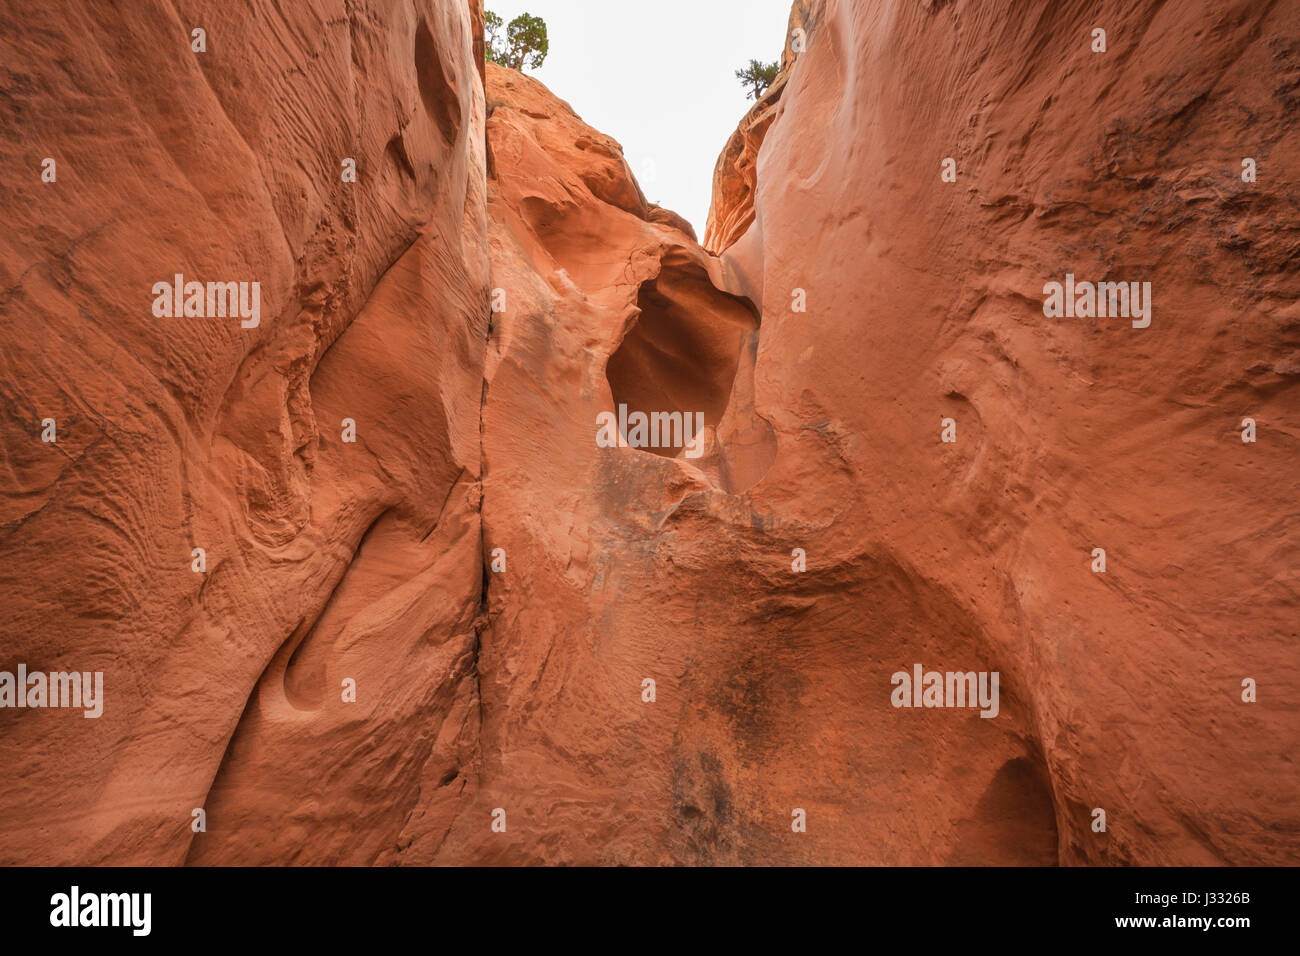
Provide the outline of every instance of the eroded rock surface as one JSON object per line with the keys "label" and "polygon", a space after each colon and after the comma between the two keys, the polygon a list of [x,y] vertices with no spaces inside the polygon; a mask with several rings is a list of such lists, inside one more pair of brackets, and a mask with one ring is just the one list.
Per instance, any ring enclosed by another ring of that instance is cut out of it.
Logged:
{"label": "eroded rock surface", "polygon": [[[863,622],[854,630],[863,701],[875,701],[887,671],[917,660],[941,670],[995,667],[1015,707],[996,746],[970,737],[955,762],[943,753],[969,732],[946,711],[894,762],[866,760],[834,778],[847,803],[863,808],[855,859],[964,860],[1008,819],[1054,819],[1058,852],[1045,829],[999,840],[1001,859],[1040,852],[1066,863],[1281,863],[1300,856],[1294,712],[1298,535],[1296,457],[1300,274],[1296,269],[1300,12],[1294,3],[1024,5],[830,0],[810,5],[808,47],[741,127],[747,161],[722,158],[708,242],[763,303],[754,409],[775,428],[779,450],[771,472],[746,500],[791,544],[809,547],[809,582],[841,579],[815,607]],[[1121,318],[1045,318],[1042,289],[1069,273],[1081,280],[1151,282],[1153,306],[1148,329]],[[851,592],[883,584],[876,562],[897,564],[901,591],[920,598],[916,644],[900,648],[900,627],[869,625],[878,602]],[[858,728],[870,747],[922,729],[904,710]],[[926,778],[933,791],[961,797],[939,812],[910,790]],[[1259,683],[1259,703],[1242,703],[1244,678]],[[956,444],[940,443],[942,418],[956,422]],[[768,603],[791,604],[788,587],[765,590]],[[1241,442],[1244,418],[1258,423],[1259,441]],[[1093,573],[1092,549],[1106,549],[1107,573]],[[1243,158],[1257,161],[1258,181],[1242,182]],[[1106,834],[1091,831],[1094,808],[1108,813]],[[1094,28],[1106,29],[1107,52],[1093,53]],[[941,164],[955,158],[956,183],[942,182]],[[790,311],[796,289],[806,293],[807,313]],[[785,646],[811,631],[788,627]]]}
{"label": "eroded rock surface", "polygon": [[[533,79],[483,62],[481,3],[400,2],[124,10],[107,26],[91,4],[0,14],[0,164],[13,172],[0,244],[1,668],[103,670],[106,712],[0,709],[0,863],[1108,863],[1293,863],[1300,859],[1295,712],[1297,434],[1300,28],[1294,3],[1051,3],[800,0],[790,18],[805,40],[720,156],[703,247],[681,217],[646,202],[618,147]],[[262,283],[262,322],[153,316],[151,286],[173,277]],[[1044,316],[1042,289],[1065,278],[1151,282],[1151,321]],[[892,674],[924,669],[1000,673],[999,711],[892,706]],[[628,412],[702,415],[700,442],[684,447],[601,447],[598,419]],[[40,182],[42,157],[57,158],[57,182]],[[1243,678],[1259,682],[1258,703],[1241,702]],[[189,49],[192,28],[207,29],[207,52]],[[1241,442],[1241,419],[1257,421],[1258,442]],[[58,443],[41,442],[43,419],[56,419]]]}
{"label": "eroded rock surface", "polygon": [[[510,291],[489,348],[484,427],[484,546],[509,555],[508,571],[490,576],[483,660],[486,702],[484,807],[514,805],[525,823],[505,841],[483,833],[458,859],[600,862],[1072,863],[1278,863],[1297,859],[1294,680],[1296,527],[1294,456],[1298,278],[1294,268],[1297,27],[1293,5],[1104,5],[1089,13],[1042,3],[1028,16],[1003,4],[844,2],[800,4],[791,19],[808,40],[723,153],[706,246],[724,253],[716,262],[645,224],[620,161],[584,145],[565,110],[524,80],[490,73],[494,284]],[[755,312],[727,399],[735,428],[715,469],[634,448],[594,448],[592,414],[621,400],[677,407],[676,366],[708,409],[731,373],[710,361],[738,325],[713,297],[691,298],[701,273]],[[1000,673],[1001,712],[892,707],[890,676],[920,662],[927,670]],[[1151,320],[1045,317],[1043,287],[1069,273],[1082,280],[1151,282]],[[1271,688],[1272,705],[1242,701],[1245,678]],[[1242,182],[1245,156],[1272,170],[1267,181]],[[1241,442],[1245,417],[1264,424],[1267,440]],[[793,809],[807,811],[808,833],[791,833]],[[1091,50],[1096,25],[1108,30],[1107,53]],[[637,694],[646,677],[657,682],[654,705]],[[807,552],[807,573],[791,571],[795,548]],[[955,423],[957,441],[941,442],[943,420]],[[957,182],[939,175],[951,156]]]}
{"label": "eroded rock surface", "polygon": [[[0,258],[4,476],[0,520],[1,668],[104,671],[105,710],[97,721],[70,710],[0,710],[0,863],[380,862],[431,854],[449,819],[447,797],[470,782],[478,715],[473,666],[479,596],[478,429],[488,285],[482,137],[483,97],[469,4],[431,2],[232,4],[128,5],[106,14],[97,4],[7,7],[0,15],[1,164],[7,170]],[[191,281],[260,281],[261,324],[247,330],[232,318],[155,318],[151,286],[179,272]],[[57,421],[57,444],[39,441],[44,418]],[[56,159],[56,182],[39,179],[44,156]],[[342,703],[343,680],[357,681],[357,704]],[[207,833],[192,832],[195,808],[207,809]],[[191,49],[193,28],[206,30],[206,53]],[[357,182],[343,182],[344,159],[356,159]],[[193,548],[204,549],[206,573],[192,571]],[[356,443],[344,443],[344,418],[355,422]]]}

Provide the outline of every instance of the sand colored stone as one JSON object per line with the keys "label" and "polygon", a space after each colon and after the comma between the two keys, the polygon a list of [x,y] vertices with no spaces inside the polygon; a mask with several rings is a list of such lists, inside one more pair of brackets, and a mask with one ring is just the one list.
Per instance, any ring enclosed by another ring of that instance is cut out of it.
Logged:
{"label": "sand colored stone", "polygon": [[[1296,803],[1297,455],[1300,18],[1288,3],[1049,3],[816,0],[796,4],[790,23],[807,37],[722,151],[702,244],[681,217],[647,202],[617,145],[531,77],[482,62],[480,2],[412,2],[197,5],[198,14],[132,6],[105,23],[90,5],[0,14],[0,166],[8,172],[0,240],[0,668],[103,670],[106,712],[0,709],[0,863],[1267,864],[1300,862]],[[891,706],[891,675],[919,663],[936,671],[998,671],[1000,713]],[[262,320],[153,317],[150,286],[173,277],[262,283]],[[1065,278],[1152,283],[1151,322],[1043,315],[1043,286]],[[619,407],[704,414],[701,451],[598,447],[597,416]],[[39,441],[44,418],[58,420],[58,444]],[[191,28],[207,29],[207,53],[190,51]],[[57,183],[40,182],[44,156],[57,158]],[[1108,52],[1091,52],[1093,28],[1107,29]],[[1258,681],[1258,702],[1241,701],[1243,678]]]}

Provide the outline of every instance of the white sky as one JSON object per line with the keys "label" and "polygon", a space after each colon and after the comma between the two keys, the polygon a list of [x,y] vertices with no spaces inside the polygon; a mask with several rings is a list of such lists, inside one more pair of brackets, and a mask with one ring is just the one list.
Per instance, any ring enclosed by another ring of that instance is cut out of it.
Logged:
{"label": "white sky", "polygon": [[543,18],[548,26],[549,52],[543,68],[528,72],[569,103],[587,124],[619,141],[648,199],[689,219],[702,240],[710,202],[713,167],[723,146],[751,104],[734,73],[752,59],[779,60],[792,0],[486,0],[485,7],[501,16],[506,23],[524,11]]}

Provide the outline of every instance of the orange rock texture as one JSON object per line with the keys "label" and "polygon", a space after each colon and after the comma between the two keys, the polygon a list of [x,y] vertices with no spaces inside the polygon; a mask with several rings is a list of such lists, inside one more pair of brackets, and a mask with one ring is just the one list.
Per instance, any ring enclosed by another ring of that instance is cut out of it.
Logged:
{"label": "orange rock texture", "polygon": [[[483,62],[479,0],[130,7],[105,23],[94,4],[0,12],[0,165],[10,172],[0,253],[0,596],[0,671],[103,672],[104,713],[0,707],[0,864],[1271,864],[1300,862],[1297,645],[1300,152],[1300,10],[1291,2],[799,0],[778,77],[723,149],[703,246],[681,218],[646,201],[618,147],[533,78]],[[261,317],[158,316],[153,287],[178,275],[199,282],[260,282]],[[997,673],[998,708],[899,705],[896,674]],[[1137,282],[1146,317],[1049,314],[1047,285]],[[637,414],[699,425],[649,448],[626,425]]]}
{"label": "orange rock texture", "polygon": [[[104,672],[104,715],[88,720],[78,711],[0,709],[0,863],[202,863],[391,862],[424,850],[465,780],[452,776],[476,754],[475,620],[480,592],[479,415],[488,295],[482,93],[469,5],[464,2],[252,4],[125,4],[106,19],[100,4],[6,6],[0,14],[4,170],[2,388],[3,496],[0,500],[1,669]],[[156,318],[151,286],[178,273],[190,281],[260,281],[261,323],[245,329],[237,318]],[[341,703],[343,680],[356,681],[356,704]],[[41,442],[43,420],[55,420],[57,442]],[[55,182],[40,179],[43,157],[55,159]],[[205,52],[194,52],[192,30],[205,30]],[[355,160],[356,183],[344,181],[346,159]]]}
{"label": "orange rock texture", "polygon": [[[857,670],[862,693],[822,705],[822,727],[861,714],[853,750],[806,738],[830,777],[821,813],[854,833],[839,858],[925,863],[982,859],[1044,857],[1064,863],[1295,863],[1300,857],[1295,699],[1300,551],[1297,463],[1300,315],[1296,231],[1300,224],[1300,7],[1293,3],[988,3],[843,1],[808,4],[806,50],[741,128],[747,135],[773,113],[753,162],[721,160],[708,240],[762,308],[754,409],[775,428],[779,452],[770,472],[744,501],[765,523],[764,540],[808,547],[809,570],[796,587],[765,588],[768,618],[801,611],[769,656],[835,632],[809,617],[828,614],[845,631],[837,671]],[[956,722],[947,710],[868,713],[890,671],[917,660],[938,670],[998,669],[1008,710],[995,720]],[[1078,280],[1151,282],[1149,328],[1122,318],[1046,318],[1044,284]],[[806,647],[781,673],[801,676],[837,652]],[[1258,441],[1242,442],[1245,418],[1256,422]],[[1247,678],[1260,688],[1255,704],[1242,701]],[[942,420],[954,422],[956,443],[942,443]],[[806,293],[807,312],[791,311],[796,289]],[[1244,158],[1266,172],[1243,182]],[[1094,548],[1105,550],[1106,573],[1095,572]],[[1106,832],[1093,830],[1096,809],[1106,811]]]}

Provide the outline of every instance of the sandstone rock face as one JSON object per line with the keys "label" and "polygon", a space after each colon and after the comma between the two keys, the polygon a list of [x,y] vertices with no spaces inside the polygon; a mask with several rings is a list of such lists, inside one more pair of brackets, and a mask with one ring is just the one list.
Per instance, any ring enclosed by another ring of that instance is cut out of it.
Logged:
{"label": "sandstone rock face", "polygon": [[[1294,4],[1108,2],[1085,11],[1047,1],[799,0],[790,21],[805,39],[720,156],[703,248],[681,217],[646,202],[617,145],[532,79],[481,60],[481,2],[202,5],[185,17],[141,6],[104,25],[87,5],[61,14],[0,12],[0,161],[17,175],[3,203],[0,538],[0,669],[104,671],[105,711],[0,710],[0,863],[1206,864],[1300,862],[1296,714],[1296,385],[1300,370],[1296,105],[1300,102],[1300,29]],[[260,281],[262,319],[155,317],[151,287],[180,273],[197,281]],[[1044,284],[1083,280],[1151,282],[1150,321],[1044,315]],[[895,707],[894,674],[998,672],[999,710]],[[637,413],[701,426],[651,447],[623,442]]]}
{"label": "sandstone rock face", "polygon": [[[1292,8],[1118,6],[1084,15],[1042,3],[1026,18],[1004,5],[863,2],[803,4],[792,19],[809,39],[724,153],[706,245],[725,252],[715,264],[678,237],[646,227],[623,168],[528,81],[489,71],[493,275],[509,297],[489,344],[484,422],[484,547],[509,558],[504,572],[488,575],[489,624],[481,657],[485,706],[483,805],[460,819],[448,860],[600,862],[1069,863],[1276,863],[1296,860],[1294,676],[1296,527],[1294,468],[1297,289],[1292,250],[1297,27]],[[733,427],[713,468],[647,449],[595,447],[593,416],[626,400],[630,406],[727,408]],[[929,670],[1000,674],[1001,713],[893,707],[890,677],[919,663]],[[1153,284],[1152,320],[1044,317],[1043,287],[1066,276]],[[489,808],[511,806],[522,825],[495,837],[481,827]],[[1242,182],[1243,156],[1271,168],[1271,181]],[[1270,706],[1241,699],[1247,677],[1277,696]],[[1267,423],[1268,441],[1242,443],[1244,417]],[[754,330],[717,293],[729,292],[758,318]],[[1108,29],[1108,53],[1090,49],[1095,25]],[[956,183],[940,178],[945,158],[955,158]],[[794,811],[806,812],[807,833],[791,832]],[[792,571],[795,549],[807,552],[807,572]],[[653,705],[637,692],[653,679]]]}
{"label": "sandstone rock face", "polygon": [[[186,4],[183,18],[164,5],[126,5],[106,20],[96,4],[8,7],[0,15],[2,163],[12,183],[3,200],[3,484],[0,565],[2,669],[103,671],[106,702],[99,720],[68,710],[0,710],[0,863],[383,862],[422,852],[445,831],[448,799],[468,782],[479,714],[473,668],[480,580],[478,500],[480,394],[488,316],[481,80],[472,52],[471,4],[422,2]],[[238,318],[155,318],[151,287],[180,273],[186,280],[261,283],[261,323],[245,329]],[[45,418],[56,420],[57,443],[39,441]],[[41,182],[42,158],[55,158],[56,182]],[[341,702],[346,679],[357,682],[357,703]],[[207,833],[192,831],[196,808],[206,809]],[[206,573],[192,571],[194,548],[205,552]],[[191,48],[194,28],[205,30],[204,53]],[[356,183],[343,180],[347,158],[356,160]],[[344,442],[344,418],[355,422],[355,442]]]}
{"label": "sandstone rock face", "polygon": [[[713,658],[703,616],[713,603],[733,604],[694,569],[695,556],[670,544],[681,536],[681,505],[712,503],[724,507],[765,474],[775,450],[770,427],[753,413],[753,372],[758,316],[751,300],[728,292],[720,267],[685,231],[647,207],[616,143],[589,128],[535,80],[488,64],[489,221],[493,287],[505,294],[488,346],[483,424],[484,553],[503,562],[485,578],[488,620],[479,661],[484,700],[483,775],[476,805],[459,817],[438,862],[657,863],[702,859],[691,835],[693,798],[682,790],[696,769],[674,770],[678,736],[688,708],[692,657]],[[621,405],[633,411],[702,414],[704,434],[690,459],[685,448],[599,448],[596,417]],[[495,834],[484,824],[496,807],[507,812],[508,831]],[[657,702],[643,703],[643,679],[658,681]]]}
{"label": "sandstone rock face", "polygon": [[732,245],[747,231],[754,221],[754,197],[757,173],[756,164],[764,137],[778,113],[781,96],[799,55],[806,50],[817,14],[816,0],[796,0],[792,7],[787,36],[777,77],[738,125],[718,159],[713,177],[713,199],[704,241],[705,248],[715,255]]}
{"label": "sandstone rock face", "polygon": [[[767,620],[802,612],[767,655],[804,653],[781,669],[789,681],[825,665],[832,652],[807,646],[835,632],[806,618],[824,614],[844,629],[842,670],[857,669],[859,693],[823,705],[818,727],[843,722],[855,699],[864,715],[820,813],[856,860],[933,863],[988,857],[991,834],[1004,859],[1042,857],[1066,863],[1294,863],[1300,856],[1294,711],[1298,559],[1296,448],[1300,275],[1296,269],[1300,18],[1294,3],[1031,5],[833,0],[812,5],[808,48],[786,72],[768,124],[752,168],[723,158],[708,241],[762,306],[754,410],[773,425],[779,450],[770,472],[743,502],[775,532],[762,539],[776,568],[776,541],[808,548],[810,570],[797,586],[763,587]],[[889,672],[918,660],[938,670],[999,669],[1010,711],[990,723],[871,709]],[[1153,307],[1148,329],[1121,318],[1045,318],[1043,286],[1069,273],[1081,280],[1150,281]],[[1242,443],[1243,418],[1257,422],[1259,441]],[[941,443],[941,419],[954,420],[957,443]],[[1261,688],[1257,704],[1242,702],[1245,678]],[[1243,183],[1244,157],[1268,173]],[[1093,53],[1093,29],[1106,29],[1107,52]],[[1107,553],[1106,573],[1092,572],[1094,547]],[[1105,834],[1090,827],[1095,808],[1109,817]],[[942,181],[941,164],[952,157],[957,182]],[[791,311],[796,289],[806,294],[807,313]]]}
{"label": "sandstone rock face", "polygon": [[[853,461],[861,439],[810,399],[817,366],[797,355],[763,372],[763,322],[785,322],[756,299],[753,267],[715,261],[681,233],[644,220],[626,165],[537,83],[491,66],[488,75],[492,282],[507,294],[489,345],[483,424],[484,551],[505,556],[505,570],[487,575],[488,620],[480,661],[485,711],[481,805],[460,818],[441,861],[606,863],[913,862],[1055,862],[1058,838],[1049,779],[1032,741],[1027,704],[1009,696],[995,722],[968,712],[899,712],[890,705],[890,673],[927,657],[977,670],[998,667],[980,627],[955,593],[917,573],[905,552],[880,540]],[[598,447],[596,417],[622,403],[631,409],[704,410],[708,430],[700,458],[664,449]],[[765,376],[802,378],[806,395],[785,419],[760,405]],[[495,835],[481,825],[493,807],[513,807],[509,832]],[[791,571],[795,547],[812,555],[808,573]],[[804,834],[790,828],[796,807],[816,823]]]}

